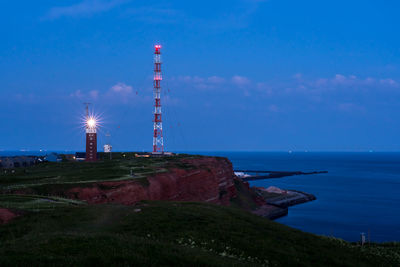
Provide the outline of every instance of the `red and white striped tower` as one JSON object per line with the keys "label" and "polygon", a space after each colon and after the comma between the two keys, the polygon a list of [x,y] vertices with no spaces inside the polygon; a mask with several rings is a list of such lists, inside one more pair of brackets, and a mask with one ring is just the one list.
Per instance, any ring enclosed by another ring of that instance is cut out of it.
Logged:
{"label": "red and white striped tower", "polygon": [[153,153],[158,154],[162,154],[164,151],[164,149],[162,123],[161,96],[161,82],[162,78],[161,69],[161,45],[155,45],[154,66],[154,98],[155,100],[154,121],[153,150]]}
{"label": "red and white striped tower", "polygon": [[97,161],[97,124],[96,119],[92,116],[89,115],[88,103],[86,103],[86,160],[84,161],[91,162]]}

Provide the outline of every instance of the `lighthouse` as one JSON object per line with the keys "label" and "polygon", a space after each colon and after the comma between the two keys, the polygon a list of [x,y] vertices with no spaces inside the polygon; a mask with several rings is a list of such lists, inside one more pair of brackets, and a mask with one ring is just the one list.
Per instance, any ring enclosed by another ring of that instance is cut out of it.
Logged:
{"label": "lighthouse", "polygon": [[88,106],[87,104],[86,109],[86,161],[89,162],[93,162],[97,161],[97,123],[95,117],[89,115]]}

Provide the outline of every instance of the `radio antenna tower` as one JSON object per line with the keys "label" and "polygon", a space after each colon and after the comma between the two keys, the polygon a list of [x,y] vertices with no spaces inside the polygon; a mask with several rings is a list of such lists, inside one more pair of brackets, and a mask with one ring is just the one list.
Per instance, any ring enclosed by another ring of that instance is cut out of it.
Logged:
{"label": "radio antenna tower", "polygon": [[163,132],[162,128],[162,124],[161,95],[161,82],[162,78],[161,69],[161,45],[155,45],[154,66],[154,100],[155,98],[154,121],[153,150],[153,154],[164,154]]}
{"label": "radio antenna tower", "polygon": [[86,121],[89,117],[89,105],[92,103],[85,102],[87,103],[83,103],[86,107]]}

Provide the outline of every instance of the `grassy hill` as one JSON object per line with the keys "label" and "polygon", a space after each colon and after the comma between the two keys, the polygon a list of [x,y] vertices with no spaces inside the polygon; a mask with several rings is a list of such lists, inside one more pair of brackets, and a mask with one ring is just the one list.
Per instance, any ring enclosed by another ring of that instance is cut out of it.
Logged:
{"label": "grassy hill", "polygon": [[400,266],[400,244],[375,244],[363,247],[337,239],[318,236],[302,232],[246,212],[259,207],[255,204],[253,193],[246,188],[244,184],[235,179],[238,196],[231,199],[231,208],[202,203],[162,202],[141,202],[132,206],[116,205],[88,205],[84,202],[63,198],[52,193],[56,189],[64,190],[73,186],[87,185],[94,182],[138,179],[145,184],[148,176],[173,168],[190,169],[195,167],[180,159],[193,157],[189,155],[167,158],[135,158],[133,154],[113,154],[114,160],[105,160],[94,163],[79,162],[45,163],[23,169],[17,169],[13,172],[2,170],[0,174],[0,208],[6,208],[20,216],[8,223],[0,226],[0,266],[54,265],[149,266]]}
{"label": "grassy hill", "polygon": [[[337,239],[322,237],[302,232],[248,213],[236,208],[197,203],[155,202],[143,202],[134,206],[112,205],[81,205],[75,203],[51,209],[45,207],[39,212],[31,212],[27,204],[27,214],[5,225],[0,226],[0,266],[17,265],[116,265],[125,266],[129,265],[166,266],[400,266],[400,246],[395,244],[375,245],[363,248]],[[5,199],[0,204],[4,205]]]}

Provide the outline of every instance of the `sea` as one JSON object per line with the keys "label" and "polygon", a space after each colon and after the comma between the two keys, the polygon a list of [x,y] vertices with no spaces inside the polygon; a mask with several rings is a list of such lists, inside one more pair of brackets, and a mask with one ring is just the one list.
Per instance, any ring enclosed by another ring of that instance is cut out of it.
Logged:
{"label": "sea", "polygon": [[[301,171],[305,172],[320,171],[329,171],[325,174],[304,175],[285,177],[277,179],[260,180],[250,182],[251,186],[260,186],[265,187],[274,186],[284,189],[291,189],[303,191],[315,195],[317,200],[291,207],[287,216],[277,219],[276,222],[304,231],[320,235],[331,236],[349,241],[359,241],[362,233],[372,242],[383,242],[400,241],[400,153],[368,152],[211,152],[190,152],[196,154],[220,156],[227,157],[233,163],[234,169],[281,171]],[[46,151],[37,152],[29,151],[0,151],[0,155],[46,155]]]}
{"label": "sea", "polygon": [[291,207],[287,216],[277,219],[278,222],[303,231],[327,236],[331,236],[349,241],[359,241],[362,234],[372,242],[383,242],[400,241],[400,153],[366,152],[361,153],[351,152],[207,152],[201,154],[223,156],[229,158],[235,169],[279,171],[301,171],[305,172],[320,171],[329,171],[325,174],[293,176],[276,179],[261,180],[249,182],[251,186],[260,186],[265,187],[274,186],[284,189],[291,189],[303,191],[315,195],[317,200]]}

